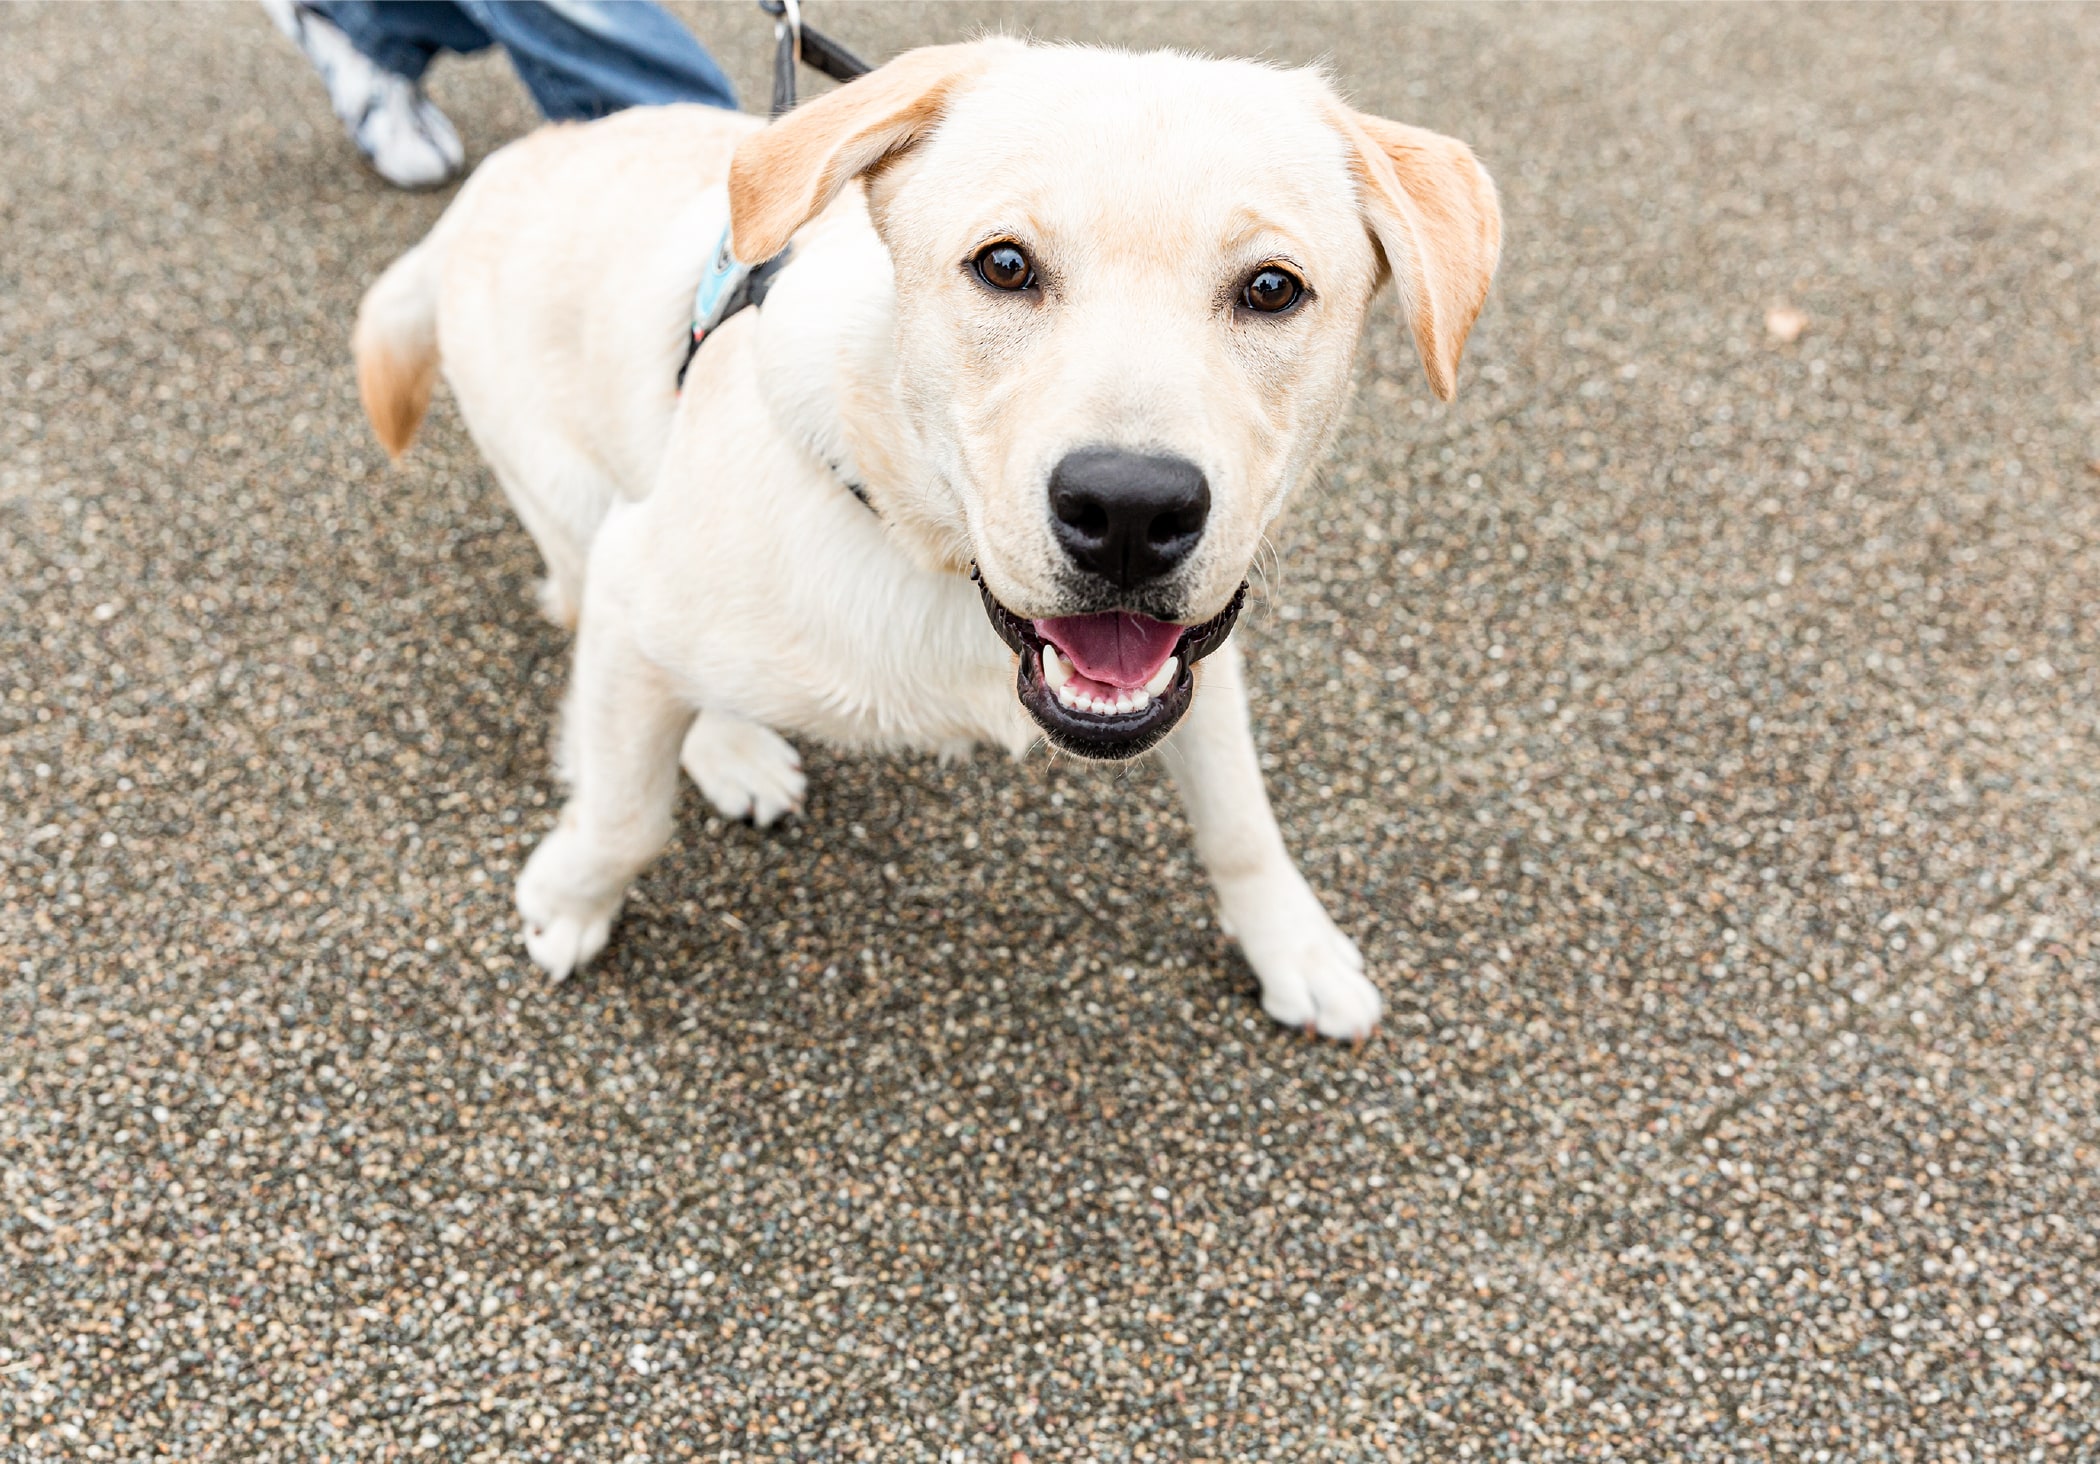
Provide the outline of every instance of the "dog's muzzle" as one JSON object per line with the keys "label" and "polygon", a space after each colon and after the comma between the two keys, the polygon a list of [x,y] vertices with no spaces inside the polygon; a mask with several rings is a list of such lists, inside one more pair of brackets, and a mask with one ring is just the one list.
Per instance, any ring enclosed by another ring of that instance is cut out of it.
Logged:
{"label": "dog's muzzle", "polygon": [[971,571],[994,629],[1019,658],[1016,696],[1053,744],[1076,755],[1099,760],[1124,760],[1150,749],[1174,727],[1190,706],[1195,690],[1194,664],[1223,645],[1234,627],[1248,588],[1244,581],[1221,612],[1200,625],[1185,627],[1122,611],[1035,621],[1016,615],[997,601],[974,566]]}

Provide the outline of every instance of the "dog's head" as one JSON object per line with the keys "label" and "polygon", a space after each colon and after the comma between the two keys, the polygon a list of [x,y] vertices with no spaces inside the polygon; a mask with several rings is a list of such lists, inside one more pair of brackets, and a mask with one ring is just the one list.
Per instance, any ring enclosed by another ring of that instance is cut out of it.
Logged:
{"label": "dog's head", "polygon": [[1375,290],[1392,278],[1432,388],[1448,400],[1465,338],[1483,302],[1498,255],[1500,219],[1492,182],[1461,142],[1351,111],[1318,73],[1236,61],[984,41],[915,51],[795,111],[740,146],[730,177],[735,252],[749,263],[769,257],[853,180],[865,178],[871,214],[894,263],[899,389],[926,481],[911,484],[913,518],[940,535],[953,562],[975,565],[993,626],[1020,655],[1019,697],[1056,743],[1083,756],[1128,757],[1159,740],[1194,696],[1194,662],[1226,639],[1262,535],[1324,449],[1345,398],[1355,344]]}

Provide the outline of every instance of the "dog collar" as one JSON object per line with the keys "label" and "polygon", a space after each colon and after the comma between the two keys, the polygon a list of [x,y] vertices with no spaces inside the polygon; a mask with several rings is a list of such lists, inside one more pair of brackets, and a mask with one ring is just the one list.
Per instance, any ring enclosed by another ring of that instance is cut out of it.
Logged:
{"label": "dog collar", "polygon": [[686,350],[676,376],[676,386],[681,389],[693,359],[705,338],[731,316],[746,308],[761,305],[777,273],[792,255],[792,245],[757,265],[746,265],[734,255],[730,224],[725,220],[703,276],[696,289]]}
{"label": "dog collar", "polygon": [[[683,359],[676,375],[676,389],[681,391],[690,366],[704,340],[727,320],[743,309],[761,307],[776,276],[792,256],[792,244],[756,266],[744,265],[733,253],[730,225],[725,221],[708,265],[695,292],[691,323]],[[874,512],[864,485],[848,476],[838,465],[826,459],[827,466],[845,489],[865,507]]]}
{"label": "dog collar", "polygon": [[[695,293],[691,325],[683,358],[675,377],[675,389],[681,390],[690,365],[704,339],[724,321],[742,309],[761,305],[777,272],[790,259],[792,245],[757,266],[745,266],[733,253],[731,224],[725,192],[719,233],[707,269]],[[792,109],[796,101],[796,62],[808,64],[843,84],[869,73],[870,65],[838,42],[802,22],[799,0],[760,0],[761,8],[776,17],[775,36],[776,47],[772,113],[775,118]],[[864,487],[826,459],[830,471],[863,506],[875,512]]]}

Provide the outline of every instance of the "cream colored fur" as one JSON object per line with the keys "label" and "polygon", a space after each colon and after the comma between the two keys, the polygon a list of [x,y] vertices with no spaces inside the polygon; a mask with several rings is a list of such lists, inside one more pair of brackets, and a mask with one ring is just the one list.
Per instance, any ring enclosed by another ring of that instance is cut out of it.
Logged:
{"label": "cream colored fur", "polygon": [[[1021,756],[1036,738],[1014,695],[1015,667],[965,574],[974,561],[1003,605],[1027,617],[1067,613],[1045,495],[1049,467],[1074,447],[1104,444],[1184,455],[1208,476],[1212,516],[1183,580],[1188,623],[1214,615],[1245,576],[1263,535],[1324,450],[1347,396],[1351,356],[1375,291],[1392,277],[1433,387],[1446,396],[1494,266],[1500,225],[1491,183],[1461,143],[1351,112],[1318,74],[1246,63],[989,41],[912,53],[771,125],[705,108],[662,108],[537,133],[488,160],[434,230],[370,291],[355,337],[367,409],[390,451],[407,446],[438,358],[470,430],[546,558],[548,612],[580,629],[561,746],[571,800],[521,875],[517,897],[532,958],[559,978],[602,948],[629,882],[667,839],[680,760],[719,810],[765,824],[800,805],[803,772],[779,729],[848,749],[962,750],[987,741]],[[1221,904],[1278,1021],[1362,1038],[1380,1014],[1378,990],[1285,851],[1259,778],[1236,650],[1208,659],[1190,713],[1163,745]],[[700,223],[725,187],[752,262],[792,236],[794,252],[762,309],[735,315],[706,343],[680,393],[672,389],[692,290],[711,240]],[[973,251],[995,238],[1025,239],[1046,280],[1034,301],[998,296],[968,274]],[[1283,259],[1313,290],[1292,316],[1250,318],[1232,303],[1249,270]],[[875,514],[845,491],[841,475],[865,483]]]}

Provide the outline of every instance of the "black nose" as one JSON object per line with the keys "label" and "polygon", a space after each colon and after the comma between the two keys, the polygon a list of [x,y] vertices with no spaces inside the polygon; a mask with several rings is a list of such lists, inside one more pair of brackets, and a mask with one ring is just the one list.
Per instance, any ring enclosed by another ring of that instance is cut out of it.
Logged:
{"label": "black nose", "polygon": [[1192,463],[1177,457],[1143,455],[1109,448],[1085,448],[1067,454],[1052,471],[1049,488],[1054,532],[1073,562],[1120,588],[1131,588],[1166,575],[1192,551],[1201,538],[1211,501],[1204,473]]}

